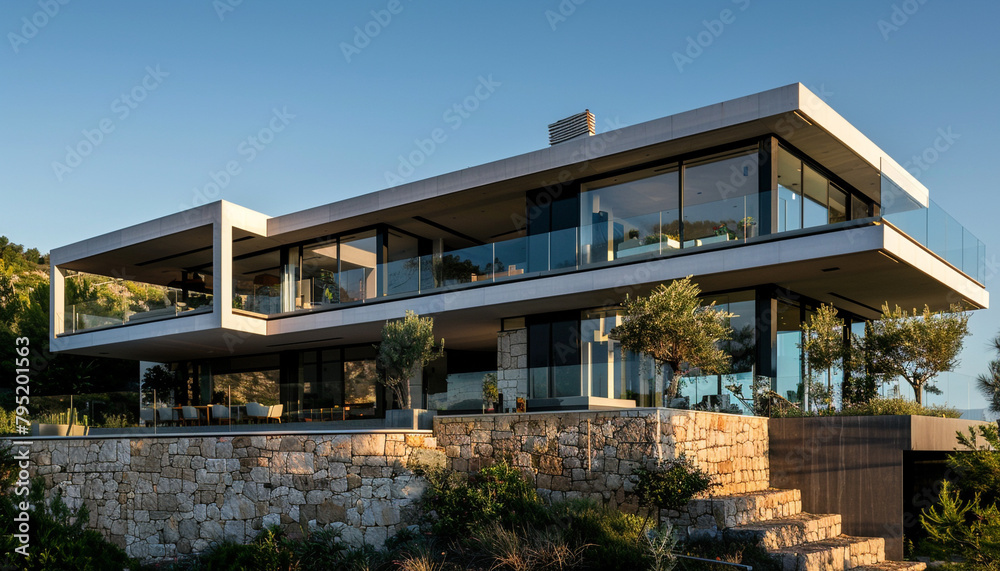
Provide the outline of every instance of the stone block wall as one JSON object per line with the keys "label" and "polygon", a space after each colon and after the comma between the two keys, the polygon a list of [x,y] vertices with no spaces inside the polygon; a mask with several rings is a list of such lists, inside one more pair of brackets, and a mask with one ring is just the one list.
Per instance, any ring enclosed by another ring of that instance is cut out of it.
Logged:
{"label": "stone block wall", "polygon": [[426,431],[382,431],[378,432],[311,435],[270,435],[34,440],[30,457],[35,474],[43,476],[49,485],[60,489],[72,508],[85,503],[90,511],[90,527],[98,529],[133,557],[154,559],[200,552],[218,540],[250,541],[264,526],[279,524],[292,534],[311,525],[340,527],[344,540],[356,545],[364,542],[380,546],[386,538],[408,524],[412,504],[421,494],[425,484],[405,467],[415,454],[425,464],[441,456],[434,438]]}
{"label": "stone block wall", "polygon": [[504,399],[504,405],[505,411],[514,411],[517,397],[528,398],[527,340],[527,328],[508,331],[502,331],[498,333],[497,368],[498,388]]}
{"label": "stone block wall", "polygon": [[670,459],[686,455],[721,484],[711,492],[716,496],[744,493],[767,489],[769,484],[767,419],[696,411],[645,408],[620,411],[602,411],[480,415],[464,417],[436,417],[434,433],[452,468],[461,471],[472,471],[508,456],[529,474],[541,496],[553,501],[584,497],[628,509],[636,508],[629,477],[638,466],[650,467],[659,459]]}

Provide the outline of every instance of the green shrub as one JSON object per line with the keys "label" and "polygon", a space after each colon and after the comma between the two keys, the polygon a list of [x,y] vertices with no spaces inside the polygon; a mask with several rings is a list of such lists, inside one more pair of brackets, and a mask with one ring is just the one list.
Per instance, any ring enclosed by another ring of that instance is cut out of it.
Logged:
{"label": "green shrub", "polygon": [[938,405],[924,406],[914,401],[899,398],[893,399],[876,398],[867,403],[848,407],[841,411],[839,415],[854,416],[905,415],[932,416],[951,418],[960,418],[961,414],[957,409]]}
{"label": "green shrub", "polygon": [[647,569],[650,564],[650,556],[645,535],[645,523],[641,517],[601,505],[589,500],[574,500],[553,505],[551,511],[553,521],[564,523],[566,536],[571,545],[586,547],[586,560],[597,569]]}
{"label": "green shrub", "polygon": [[771,416],[776,417],[834,416],[879,416],[883,415],[924,416],[930,416],[952,418],[960,418],[961,414],[957,409],[940,405],[925,406],[910,400],[899,398],[875,398],[865,403],[850,404],[838,411],[834,409],[823,409],[817,412],[805,412],[797,408],[779,409],[773,410]]}
{"label": "green shrub", "polygon": [[936,505],[922,511],[920,522],[929,535],[917,548],[920,553],[943,559],[959,556],[965,561],[963,569],[974,571],[1000,571],[1000,494],[996,484],[1000,476],[1000,432],[996,425],[985,425],[969,431],[968,435],[958,432],[958,442],[967,449],[949,454],[948,465],[959,474],[955,487],[948,481],[943,482]]}
{"label": "green shrub", "polygon": [[14,434],[16,429],[15,422],[16,424],[16,413],[13,411],[8,411],[0,407],[0,435],[7,435]]}
{"label": "green shrub", "polygon": [[123,428],[137,426],[130,414],[113,415],[105,415],[102,420],[102,421],[98,426],[102,428]]}
{"label": "green shrub", "polygon": [[422,503],[425,513],[433,512],[432,525],[437,535],[458,537],[466,536],[469,530],[484,523],[496,522],[506,527],[529,524],[545,519],[543,507],[534,489],[520,469],[503,460],[465,478],[461,474],[445,469],[418,468],[416,471],[427,479],[428,487],[423,496]]}
{"label": "green shrub", "polygon": [[632,471],[635,482],[635,492],[641,505],[655,507],[659,509],[680,510],[697,494],[711,489],[714,485],[711,477],[685,457],[681,457],[661,463],[651,470],[640,467]]}

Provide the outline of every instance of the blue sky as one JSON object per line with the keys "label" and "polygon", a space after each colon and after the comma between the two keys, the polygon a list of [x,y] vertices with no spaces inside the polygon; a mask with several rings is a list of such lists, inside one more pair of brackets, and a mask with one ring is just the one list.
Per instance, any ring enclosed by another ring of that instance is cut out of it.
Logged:
{"label": "blue sky", "polygon": [[[440,127],[448,136],[406,180],[416,180],[545,147],[547,123],[589,107],[601,123],[612,120],[628,125],[798,81],[823,94],[830,105],[902,164],[934,145],[941,129],[958,136],[932,163],[917,167],[934,200],[987,244],[989,286],[1000,271],[1000,199],[992,167],[996,166],[1000,46],[1000,4],[994,1],[882,0],[795,3],[757,0],[714,0],[689,3],[580,1],[431,2],[416,0],[348,2],[265,2],[258,0],[152,2],[8,1],[0,5],[0,194],[0,234],[44,251],[219,197],[274,216],[385,188],[387,173],[398,173],[399,158]],[[987,340],[1000,330],[1000,309],[976,312],[960,370],[946,379],[944,400],[964,408],[983,405],[968,380],[985,369]],[[460,118],[446,113],[487,81],[493,87],[474,112]],[[679,66],[676,59],[704,31],[702,51]],[[84,156],[68,156],[67,146],[91,151]],[[235,160],[238,175],[218,175]],[[214,192],[212,173],[222,188]]]}

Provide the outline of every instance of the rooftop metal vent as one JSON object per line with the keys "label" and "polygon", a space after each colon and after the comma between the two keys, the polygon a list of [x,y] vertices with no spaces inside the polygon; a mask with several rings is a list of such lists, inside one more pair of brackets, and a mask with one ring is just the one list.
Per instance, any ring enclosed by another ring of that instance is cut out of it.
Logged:
{"label": "rooftop metal vent", "polygon": [[590,136],[595,134],[595,119],[593,114],[588,110],[560,120],[548,125],[550,145],[555,145],[562,142],[583,136]]}

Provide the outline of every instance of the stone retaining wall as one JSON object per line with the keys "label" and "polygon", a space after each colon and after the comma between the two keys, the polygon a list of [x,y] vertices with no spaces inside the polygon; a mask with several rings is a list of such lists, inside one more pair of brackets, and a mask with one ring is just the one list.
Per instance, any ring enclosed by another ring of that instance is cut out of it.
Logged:
{"label": "stone retaining wall", "polygon": [[426,431],[384,431],[380,432],[310,435],[274,435],[34,440],[30,457],[36,474],[44,477],[49,485],[60,489],[72,508],[84,503],[90,509],[90,527],[97,529],[135,558],[162,558],[198,552],[224,538],[246,543],[266,525],[281,524],[294,533],[302,526],[331,524],[341,529],[344,541],[381,546],[385,539],[409,523],[410,507],[425,487],[406,467],[412,456],[426,464],[442,459],[434,438]]}
{"label": "stone retaining wall", "polygon": [[451,467],[460,471],[471,471],[508,456],[532,477],[540,495],[554,501],[578,497],[587,497],[615,506],[634,507],[629,477],[639,465],[650,467],[659,459],[669,459],[685,455],[720,482],[713,495],[727,495],[757,491],[769,488],[767,419],[734,415],[683,410],[646,408],[616,411],[480,415],[463,417],[436,417],[434,430],[439,446],[443,447]]}

